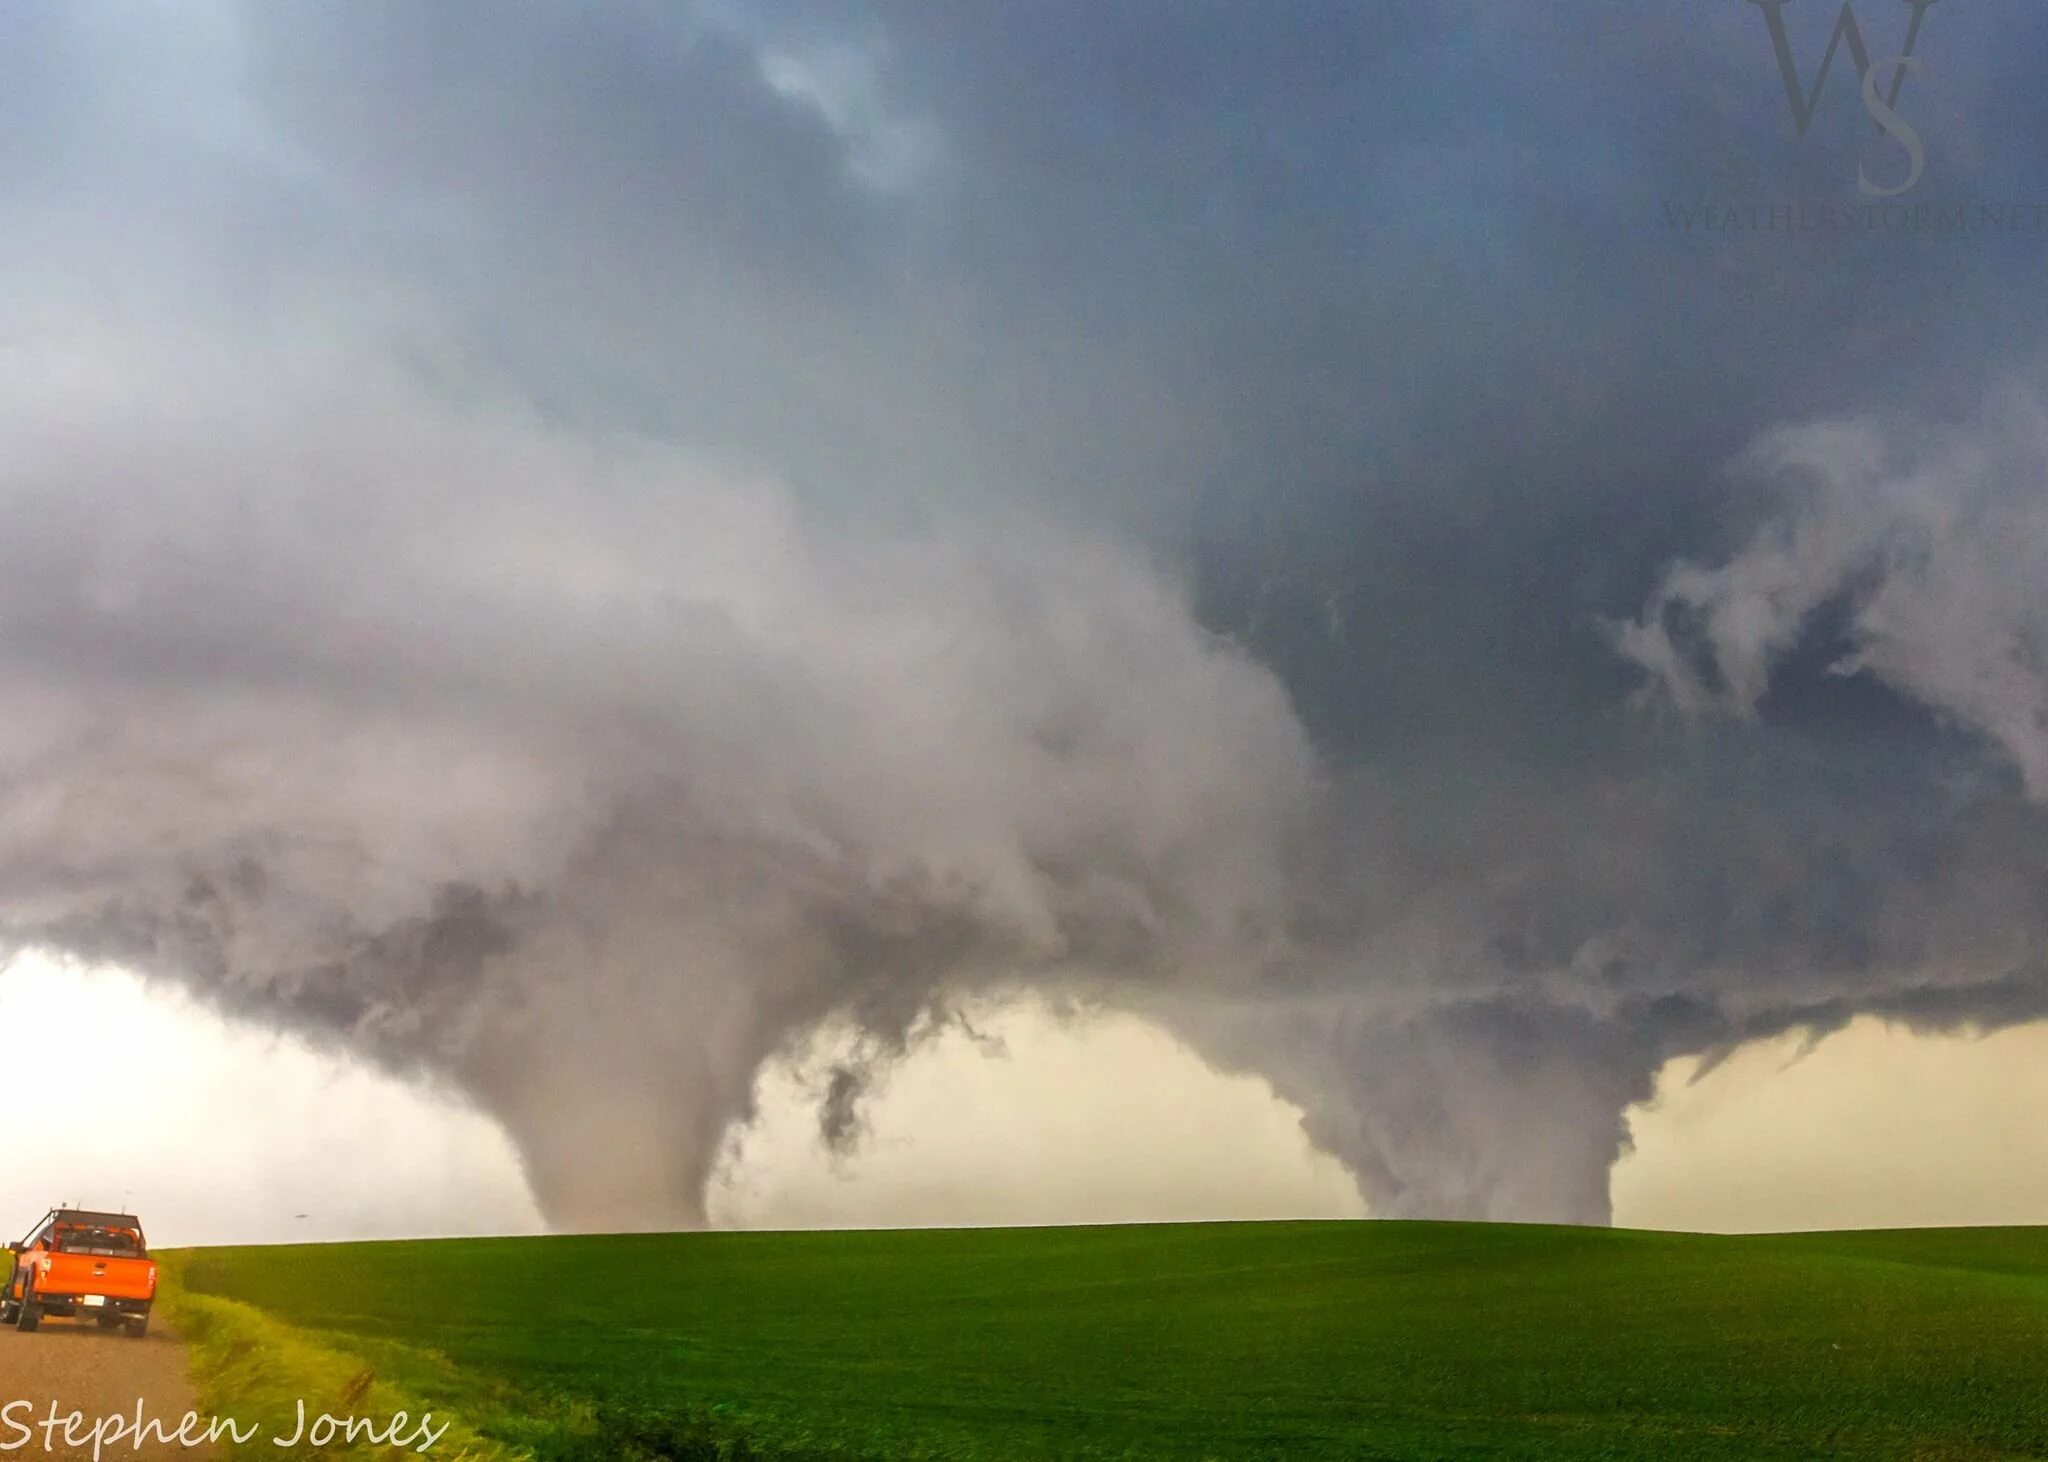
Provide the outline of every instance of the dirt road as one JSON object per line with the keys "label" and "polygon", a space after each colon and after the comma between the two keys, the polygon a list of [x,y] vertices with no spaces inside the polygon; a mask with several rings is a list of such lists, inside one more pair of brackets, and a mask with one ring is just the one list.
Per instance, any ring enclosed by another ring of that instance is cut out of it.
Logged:
{"label": "dirt road", "polygon": [[[10,1459],[91,1458],[90,1428],[104,1418],[119,1417],[132,1427],[140,1399],[145,1421],[159,1421],[165,1433],[175,1435],[182,1418],[198,1404],[187,1379],[185,1350],[159,1318],[152,1321],[151,1335],[141,1340],[49,1318],[37,1333],[23,1335],[11,1327],[0,1327],[0,1456]],[[215,1459],[222,1454],[213,1447],[149,1444],[135,1451],[129,1432],[103,1446],[104,1458]],[[62,1426],[46,1431],[53,1401],[60,1421],[74,1411],[86,1418],[73,1433],[84,1439],[82,1446],[67,1445]]]}

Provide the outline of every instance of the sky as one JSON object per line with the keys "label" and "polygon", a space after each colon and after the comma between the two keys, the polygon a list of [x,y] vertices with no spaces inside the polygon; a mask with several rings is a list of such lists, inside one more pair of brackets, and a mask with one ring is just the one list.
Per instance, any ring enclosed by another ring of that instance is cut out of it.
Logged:
{"label": "sky", "polygon": [[[975,1091],[992,1026],[1087,1010],[1028,1047],[1032,1121],[1066,1166],[1025,1195],[986,1173],[978,1213],[1128,1213],[1094,1083],[1203,1095],[1243,1156],[1226,1191],[1159,1168],[1178,1211],[1325,1202],[1333,1170],[1376,1215],[1611,1222],[1679,1200],[1716,1226],[1826,1202],[1624,1177],[1742,1131],[1745,1092],[1793,1093],[1817,1117],[1894,1060],[1973,1086],[2048,1013],[2048,598],[2040,246],[2048,225],[2039,71],[2048,15],[2020,0],[1865,6],[1816,91],[1837,12],[1805,0],[1550,12],[1456,0],[1400,15],[1357,3],[447,5],[119,5],[86,3],[0,21],[0,199],[0,946],[127,972],[183,1022],[176,1049],[320,1051],[277,1078],[439,1103],[410,1162],[509,1160],[537,1220],[564,1229],[681,1227],[889,1208],[795,1175],[948,1150],[943,1090]],[[2013,1204],[1932,1164],[1922,1213]],[[337,1227],[423,1221],[396,1196],[340,1212]],[[1920,19],[1894,102],[1860,92]],[[1955,1123],[2003,1134],[2011,1110],[1957,1097]]]}

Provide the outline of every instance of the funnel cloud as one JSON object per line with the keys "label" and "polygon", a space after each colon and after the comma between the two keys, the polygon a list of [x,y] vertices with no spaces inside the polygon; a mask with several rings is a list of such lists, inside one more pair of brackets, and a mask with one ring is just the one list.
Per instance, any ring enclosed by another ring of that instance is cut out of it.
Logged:
{"label": "funnel cloud", "polygon": [[[579,1230],[699,1226],[720,1150],[747,1126],[761,1069],[826,1024],[852,1038],[818,1089],[820,1141],[847,1148],[877,1075],[976,1001],[1026,992],[1145,1016],[1221,1068],[1263,1076],[1382,1215],[1607,1222],[1609,1170],[1665,1062],[1872,1015],[1922,1028],[1990,1028],[2048,1015],[2048,456],[2037,238],[1716,234],[1671,226],[1660,199],[1760,201],[1855,186],[1855,99],[1792,137],[1754,6],[1633,20],[1588,39],[1457,2],[1397,20],[1342,6],[861,6],[355,6],[312,17],[223,2],[172,19],[109,5],[7,19],[0,371],[0,940],[117,962],[396,1070],[428,1070],[505,1124],[550,1223]],[[1985,139],[2036,135],[2043,16],[1940,8],[1927,26],[1927,182],[1956,203],[2013,196],[2031,160]]]}

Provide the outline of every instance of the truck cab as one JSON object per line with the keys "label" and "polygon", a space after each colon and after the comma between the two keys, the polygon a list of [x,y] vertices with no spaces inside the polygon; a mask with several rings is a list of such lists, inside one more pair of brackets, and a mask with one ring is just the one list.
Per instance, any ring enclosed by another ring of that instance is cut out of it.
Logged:
{"label": "truck cab", "polygon": [[132,1215],[59,1208],[50,1210],[13,1248],[6,1281],[0,1288],[0,1324],[11,1323],[23,1332],[37,1330],[45,1316],[93,1320],[103,1329],[125,1328],[129,1336],[145,1336],[157,1286],[157,1267],[150,1259],[140,1220]]}

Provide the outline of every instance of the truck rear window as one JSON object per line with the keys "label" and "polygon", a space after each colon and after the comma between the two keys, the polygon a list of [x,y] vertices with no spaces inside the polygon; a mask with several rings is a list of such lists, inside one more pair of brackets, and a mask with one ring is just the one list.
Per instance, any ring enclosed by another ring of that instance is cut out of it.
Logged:
{"label": "truck rear window", "polygon": [[133,1236],[106,1230],[84,1230],[80,1231],[61,1231],[53,1236],[53,1249],[62,1253],[111,1257],[145,1257],[144,1248]]}

